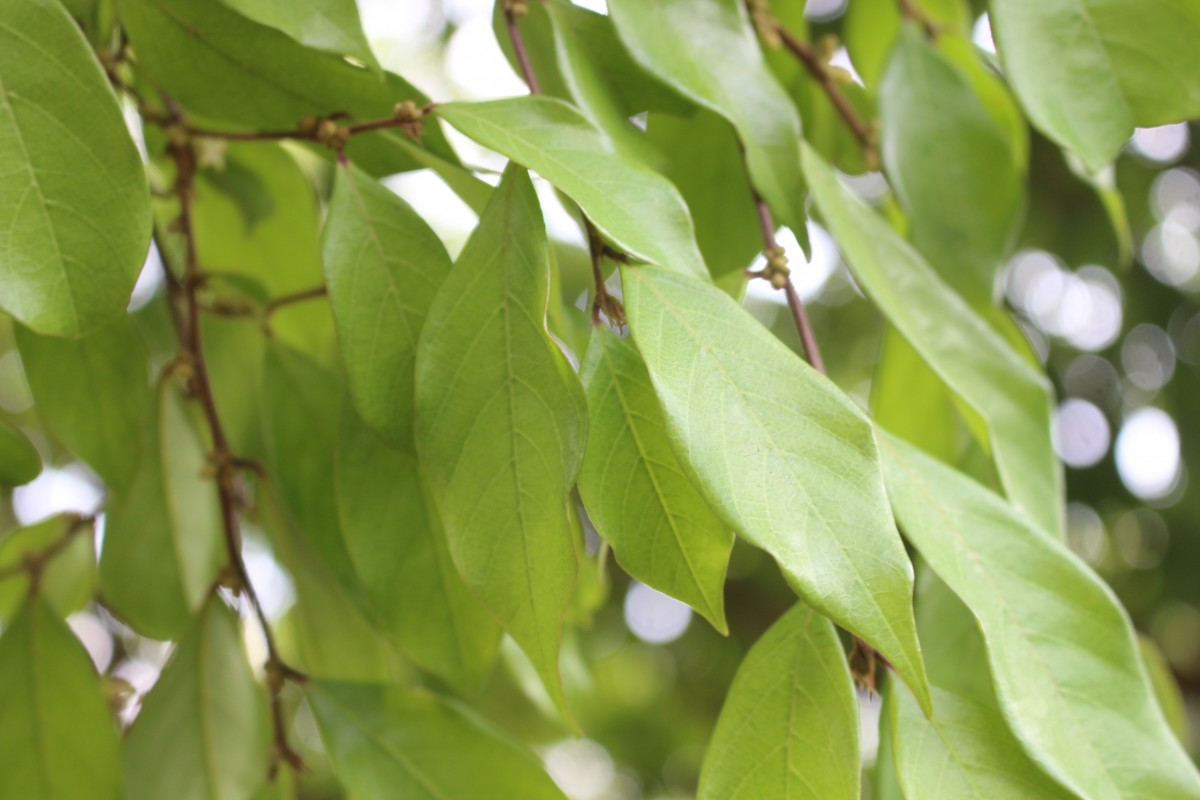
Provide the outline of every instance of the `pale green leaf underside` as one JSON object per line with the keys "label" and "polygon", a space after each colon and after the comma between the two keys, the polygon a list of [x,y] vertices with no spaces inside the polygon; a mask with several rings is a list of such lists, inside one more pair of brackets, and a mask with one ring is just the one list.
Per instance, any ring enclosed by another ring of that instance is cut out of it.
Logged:
{"label": "pale green leaf underside", "polygon": [[576,574],[576,554],[567,512],[568,494],[578,472],[586,438],[587,412],[582,386],[545,330],[549,282],[547,242],[536,195],[527,173],[512,163],[437,298],[422,330],[417,361],[417,440],[420,458],[445,526],[451,554],[463,578],[532,660],[552,694],[565,709],[557,667],[564,612],[570,600]]}
{"label": "pale green leaf underside", "polygon": [[457,800],[461,798],[513,797],[523,800],[565,800],[562,794],[534,757],[461,707],[427,693],[386,686],[313,682],[305,689],[334,771],[350,793],[361,800],[389,800],[400,797],[410,800]]}
{"label": "pale green leaf underside", "polygon": [[378,71],[380,68],[363,31],[357,6],[354,0],[306,0],[300,3],[293,0],[221,0],[228,6],[256,21],[278,29],[305,45],[337,54],[351,56]]}
{"label": "pale green leaf underside", "polygon": [[709,274],[696,244],[688,208],[673,185],[657,173],[619,154],[606,135],[571,105],[554,98],[530,96],[475,103],[450,103],[438,106],[437,113],[465,135],[541,175],[576,202],[598,229],[622,250],[637,259],[686,271],[698,277]]}
{"label": "pale green leaf underside", "polygon": [[1030,755],[1062,782],[1092,800],[1168,800],[1200,797],[1200,777],[1168,728],[1152,696],[1129,621],[1107,586],[1062,546],[1037,530],[999,496],[900,440],[880,434],[888,489],[900,525],[928,563],[974,613],[982,630],[1002,712]]}
{"label": "pale green leaf underside", "polygon": [[76,336],[123,312],[145,257],[150,236],[150,213],[147,186],[139,158],[107,80],[78,27],[61,6],[51,0],[25,0],[0,4],[0,307],[42,334]]}
{"label": "pale green leaf underside", "polygon": [[772,555],[793,587],[812,606],[877,647],[919,694],[927,691],[912,613],[912,571],[888,509],[871,426],[852,400],[804,362],[719,289],[684,276],[651,268],[627,267],[621,272],[629,323],[661,403],[674,449],[712,506],[735,532]]}
{"label": "pale green leaf underside", "polygon": [[1042,0],[993,0],[990,11],[997,44],[1008,78],[1031,121],[1051,139],[1077,152],[1093,172],[1114,160],[1136,126],[1149,127],[1200,117],[1200,83],[1194,78],[1200,70],[1200,50],[1194,44],[1200,36],[1200,6],[1191,0]]}
{"label": "pale green leaf underside", "polygon": [[734,537],[689,480],[671,447],[663,416],[640,355],[629,339],[621,339],[606,328],[595,327],[581,374],[589,397],[589,443],[579,481],[579,489],[589,516],[623,568],[640,581],[691,605],[724,633],[726,629],[724,614],[724,578]]}
{"label": "pale green leaf underside", "polygon": [[1050,440],[1051,389],[1044,377],[1026,362],[965,303],[877,213],[850,194],[824,161],[805,144],[804,163],[816,203],[861,286],[887,318],[948,386],[986,421],[988,428],[987,441],[1005,490],[1016,505],[1049,534],[1057,536],[1062,531],[1061,508],[1062,484],[1061,468]]}
{"label": "pale green leaf underside", "polygon": [[774,624],[747,654],[731,686],[707,752],[700,781],[698,800],[858,800],[860,772],[858,705],[843,647],[831,622],[801,602]]}
{"label": "pale green leaf underside", "polygon": [[0,797],[34,800],[122,800],[117,732],[90,657],[66,625],[42,599],[34,598],[18,612],[0,638],[0,739]]}
{"label": "pale green leaf underside", "polygon": [[238,618],[213,593],[181,639],[125,737],[122,756],[128,800],[160,800],[168,796],[180,800],[242,800],[253,795],[266,781],[268,739],[264,689],[255,681],[243,650]]}
{"label": "pale green leaf underside", "polygon": [[640,64],[691,100],[725,117],[737,129],[753,184],[783,224],[789,225],[801,241],[806,241],[805,186],[799,158],[800,118],[792,102],[766,65],[741,0],[609,0],[610,14],[623,41]]}

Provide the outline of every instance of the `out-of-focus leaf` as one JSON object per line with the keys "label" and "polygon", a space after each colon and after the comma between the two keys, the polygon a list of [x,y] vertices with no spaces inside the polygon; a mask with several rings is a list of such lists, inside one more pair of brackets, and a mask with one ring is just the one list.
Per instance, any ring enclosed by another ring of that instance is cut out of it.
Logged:
{"label": "out-of-focus leaf", "polygon": [[[901,27],[900,7],[895,0],[856,0],[848,5],[844,20],[843,35],[846,47],[856,71],[871,90],[877,88]],[[973,21],[969,4],[963,0],[921,0],[919,7],[929,18],[952,34],[970,35]]]}
{"label": "out-of-focus leaf", "polygon": [[[806,217],[804,211],[805,185],[797,147],[801,134],[800,117],[764,61],[742,2],[738,0],[661,0],[651,3],[640,0],[609,0],[609,10],[620,37],[638,62],[691,100],[725,117],[737,130],[752,182],[782,224],[789,226],[807,248]],[[703,59],[697,59],[697,46],[703,47]]]}
{"label": "out-of-focus leaf", "polygon": [[4,721],[0,728],[0,796],[28,800],[119,800],[122,795],[118,736],[91,659],[74,635],[44,600],[35,596],[17,613],[0,638],[0,707]]}
{"label": "out-of-focus leaf", "polygon": [[301,3],[288,0],[221,0],[228,6],[251,19],[282,31],[303,44],[338,55],[351,56],[377,71],[381,70],[363,31],[357,6],[354,0],[307,0]]}
{"label": "out-of-focus leaf", "polygon": [[1110,221],[1118,246],[1118,259],[1123,266],[1128,266],[1133,259],[1134,241],[1124,197],[1116,183],[1115,168],[1111,165],[1094,172],[1089,170],[1075,153],[1064,149],[1063,154],[1068,167],[1072,172],[1094,190]]}
{"label": "out-of-focus leaf", "polygon": [[721,290],[682,275],[649,268],[628,267],[621,274],[630,326],[659,398],[675,450],[714,509],[736,533],[773,555],[790,584],[810,605],[879,649],[921,696],[927,691],[911,605],[913,572],[887,507],[871,425],[851,399],[772,335]]}
{"label": "out-of-focus leaf", "polygon": [[831,622],[800,602],[774,624],[748,652],[732,684],[707,751],[698,792],[699,800],[757,800],[764,797],[782,800],[858,800],[860,773],[858,705],[843,647]]}
{"label": "out-of-focus leaf", "polygon": [[698,277],[707,275],[686,205],[676,189],[664,177],[618,154],[606,136],[572,106],[552,98],[528,96],[477,103],[450,103],[438,106],[437,113],[465,135],[537,172],[575,201],[594,224],[615,245],[635,259],[685,270]]}
{"label": "out-of-focus leaf", "polygon": [[251,797],[261,788],[267,778],[269,736],[264,690],[255,681],[243,650],[237,618],[216,594],[211,595],[180,641],[154,687],[144,699],[140,713],[126,735],[122,755],[128,800],[160,800],[166,796],[183,800],[238,800]]}
{"label": "out-of-focus leaf", "polygon": [[1106,585],[1058,542],[1045,536],[998,496],[895,437],[881,436],[888,490],[899,522],[929,565],[970,608],[982,629],[1001,711],[1027,752],[1065,785],[1087,798],[1200,798],[1200,776],[1172,734],[1153,698],[1129,621]]}
{"label": "out-of-focus leaf", "polygon": [[129,487],[114,493],[109,503],[100,566],[102,592],[106,605],[139,633],[157,639],[176,639],[202,602],[224,559],[221,516],[215,480],[204,477],[208,452],[198,436],[182,397],[170,382],[164,382],[143,421],[142,456]]}
{"label": "out-of-focus leaf", "polygon": [[564,800],[564,796],[534,757],[462,707],[429,694],[390,687],[313,681],[305,690],[335,772],[352,795],[363,800],[385,800],[398,797],[425,800],[503,796],[528,800]]}
{"label": "out-of-focus leaf", "polygon": [[25,484],[37,477],[42,468],[41,458],[37,450],[25,435],[17,428],[4,420],[0,420],[0,484],[14,486]]}
{"label": "out-of-focus leaf", "polygon": [[128,317],[122,317],[90,334],[73,340],[42,336],[19,326],[13,327],[26,377],[34,395],[37,410],[51,432],[65,447],[84,461],[112,488],[119,489],[128,485],[138,462],[141,422],[152,395],[146,350]]}
{"label": "out-of-focus leaf", "polygon": [[[39,592],[59,616],[66,616],[80,609],[95,593],[97,582],[96,556],[91,521],[84,522],[71,515],[60,515],[13,531],[0,538],[0,569],[19,565],[25,556],[44,552],[67,534],[74,538],[45,565],[40,577]],[[28,577],[22,576],[0,581],[0,623],[9,620],[29,590]]]}
{"label": "out-of-focus leaf", "polygon": [[1181,744],[1186,746],[1188,739],[1188,721],[1185,703],[1180,687],[1175,678],[1164,655],[1153,640],[1146,636],[1139,634],[1138,638],[1139,652],[1148,674],[1155,697],[1172,731]]}
{"label": "out-of-focus leaf", "polygon": [[619,338],[606,328],[596,327],[581,372],[588,396],[590,441],[579,478],[579,488],[592,522],[611,545],[618,562],[633,578],[691,605],[723,633],[727,630],[724,614],[724,579],[733,537],[689,480],[671,448],[663,417],[645,366],[631,340]]}
{"label": "out-of-focus leaf", "polygon": [[1054,141],[1077,152],[1093,173],[1112,161],[1137,126],[1152,127],[1200,116],[1200,84],[1190,78],[1200,71],[1200,51],[1193,44],[1200,35],[1200,7],[1189,0],[1166,0],[1152,4],[1131,0],[1045,0],[1036,4],[1012,0],[994,0],[990,7],[992,27],[1006,74],[1032,123]]}
{"label": "out-of-focus leaf", "polygon": [[1016,505],[1050,535],[1057,536],[1062,531],[1062,470],[1050,440],[1051,389],[1044,377],[1026,362],[966,304],[882,218],[850,194],[839,182],[831,168],[805,144],[804,163],[817,205],[861,286],[888,319],[939,376],[988,425],[980,443],[990,448],[1006,491]]}
{"label": "out-of-focus leaf", "polygon": [[1008,134],[996,124],[964,75],[914,26],[906,25],[898,38],[881,83],[882,158],[899,199],[909,215],[911,241],[939,275],[973,305],[992,305],[997,274],[1014,240],[1023,204],[1023,181]]}
{"label": "out-of-focus leaf", "polygon": [[431,504],[418,461],[410,452],[391,448],[377,437],[348,405],[344,406],[335,478],[340,518],[349,555],[383,630],[391,634],[415,663],[466,690],[479,686],[495,659],[501,632],[494,619],[469,591],[453,564],[439,518]]}
{"label": "out-of-focus leaf", "polygon": [[412,443],[415,356],[418,337],[426,315],[436,293],[449,272],[452,263],[440,239],[408,204],[355,167],[339,167],[324,231],[324,255],[327,284],[338,334],[339,353],[346,372],[350,396],[362,420],[396,446],[410,447]]}
{"label": "out-of-focus leaf", "polygon": [[78,26],[57,2],[39,1],[4,3],[0,8],[0,211],[0,307],[34,330],[48,335],[77,336],[122,313],[144,262],[151,231],[148,191],[141,163],[106,78]]}
{"label": "out-of-focus leaf", "polygon": [[566,709],[557,664],[564,615],[576,577],[576,554],[567,513],[568,496],[581,464],[587,432],[587,403],[577,377],[545,330],[549,272],[546,237],[533,185],[525,171],[512,164],[436,299],[421,336],[417,364],[417,440],[421,461],[445,526],[451,554],[463,578],[529,656],[559,707]]}

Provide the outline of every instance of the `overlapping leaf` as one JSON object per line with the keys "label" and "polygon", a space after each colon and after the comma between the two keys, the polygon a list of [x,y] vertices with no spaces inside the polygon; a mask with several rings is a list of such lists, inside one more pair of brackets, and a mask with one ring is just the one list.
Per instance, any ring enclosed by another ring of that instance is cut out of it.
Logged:
{"label": "overlapping leaf", "polygon": [[718,289],[681,275],[650,268],[623,268],[622,278],[630,326],[660,400],[675,451],[693,474],[708,501],[734,531],[774,556],[788,581],[809,604],[878,648],[921,697],[927,689],[912,616],[912,569],[888,511],[871,426],[851,399],[809,366]]}
{"label": "overlapping leaf", "polygon": [[225,4],[257,22],[279,29],[303,44],[339,55],[351,56],[376,70],[380,68],[363,31],[357,6],[354,0],[312,0],[302,3],[289,2],[285,0],[222,0]]}
{"label": "overlapping leaf", "polygon": [[0,420],[0,484],[11,486],[21,485],[33,480],[41,472],[42,464],[40,454],[30,441],[18,428],[3,420]]}
{"label": "overlapping leaf", "polygon": [[[0,569],[10,569],[21,564],[26,557],[42,553],[58,545],[65,536],[71,539],[44,567],[39,578],[39,593],[59,616],[66,616],[78,610],[94,595],[97,584],[96,553],[91,521],[84,521],[73,515],[60,515],[11,531],[0,538]],[[26,574],[0,581],[0,624],[7,623],[29,592],[29,579]]]}
{"label": "overlapping leaf", "polygon": [[858,800],[860,772],[858,704],[841,642],[831,622],[800,602],[769,629],[747,654],[730,689],[707,752],[698,793],[699,800]]}
{"label": "overlapping leaf", "polygon": [[564,705],[558,671],[558,654],[564,613],[571,597],[576,573],[576,548],[567,514],[568,494],[580,467],[587,429],[586,401],[576,376],[544,327],[550,270],[545,233],[532,183],[525,171],[512,164],[436,299],[421,336],[417,362],[417,440],[420,456],[446,529],[451,554],[464,579],[528,655],[560,707]]}

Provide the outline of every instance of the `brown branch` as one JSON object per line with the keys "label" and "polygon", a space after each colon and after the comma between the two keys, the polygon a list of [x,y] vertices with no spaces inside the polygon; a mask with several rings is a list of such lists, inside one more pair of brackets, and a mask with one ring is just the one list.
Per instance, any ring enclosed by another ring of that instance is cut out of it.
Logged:
{"label": "brown branch", "polygon": [[610,249],[605,243],[600,233],[589,219],[581,213],[584,226],[587,237],[594,282],[594,297],[592,307],[592,325],[601,325],[601,311],[605,315],[613,326],[619,328],[625,325],[626,321],[624,307],[620,300],[608,291],[602,268],[603,260],[607,255],[621,261],[623,257]]}
{"label": "brown branch", "polygon": [[283,307],[302,302],[327,296],[327,289],[325,285],[318,286],[273,298],[265,305],[264,312],[268,317]]}
{"label": "brown branch", "polygon": [[916,0],[898,0],[898,5],[902,16],[920,25],[930,39],[937,39],[941,31],[941,26],[930,14],[917,4]]}
{"label": "brown branch", "polygon": [[29,575],[31,580],[30,593],[36,593],[39,588],[41,575],[49,563],[69,546],[81,531],[92,526],[95,520],[95,515],[82,516],[70,514],[63,516],[70,521],[66,530],[47,546],[39,551],[24,554],[17,562],[0,568],[0,581],[18,576],[24,573]]}
{"label": "brown branch", "polygon": [[503,10],[508,31],[522,74],[531,94],[536,95],[540,94],[540,89],[526,49],[517,24],[517,19],[525,15],[528,9],[524,0],[502,0],[504,6]]}

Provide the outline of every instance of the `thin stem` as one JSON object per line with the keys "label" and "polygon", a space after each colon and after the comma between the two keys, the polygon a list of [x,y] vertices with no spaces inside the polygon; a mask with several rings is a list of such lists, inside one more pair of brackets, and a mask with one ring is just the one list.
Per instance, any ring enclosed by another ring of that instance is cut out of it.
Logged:
{"label": "thin stem", "polygon": [[79,516],[73,515],[72,519],[64,532],[43,549],[32,553],[27,553],[17,562],[0,568],[0,581],[18,576],[27,572],[31,577],[31,591],[36,591],[41,573],[50,562],[67,548],[81,531],[93,525],[96,515]]}
{"label": "thin stem", "polygon": [[540,89],[520,33],[518,27],[511,0],[504,0],[504,13],[507,29],[524,79],[531,93],[535,95],[540,94]]}
{"label": "thin stem", "polygon": [[265,306],[265,314],[269,316],[284,307],[294,304],[327,296],[327,289],[325,285],[318,286],[273,298]]}
{"label": "thin stem", "polygon": [[587,238],[594,282],[594,295],[592,307],[592,325],[601,325],[601,311],[607,317],[613,326],[619,328],[625,324],[625,314],[623,305],[620,300],[608,291],[602,270],[603,260],[608,255],[619,259],[619,254],[614,253],[608,248],[596,227],[585,215],[581,214]]}
{"label": "thin stem", "polygon": [[917,4],[916,0],[897,0],[902,16],[919,24],[924,30],[927,36],[932,39],[937,39],[940,32],[938,23],[921,7]]}

